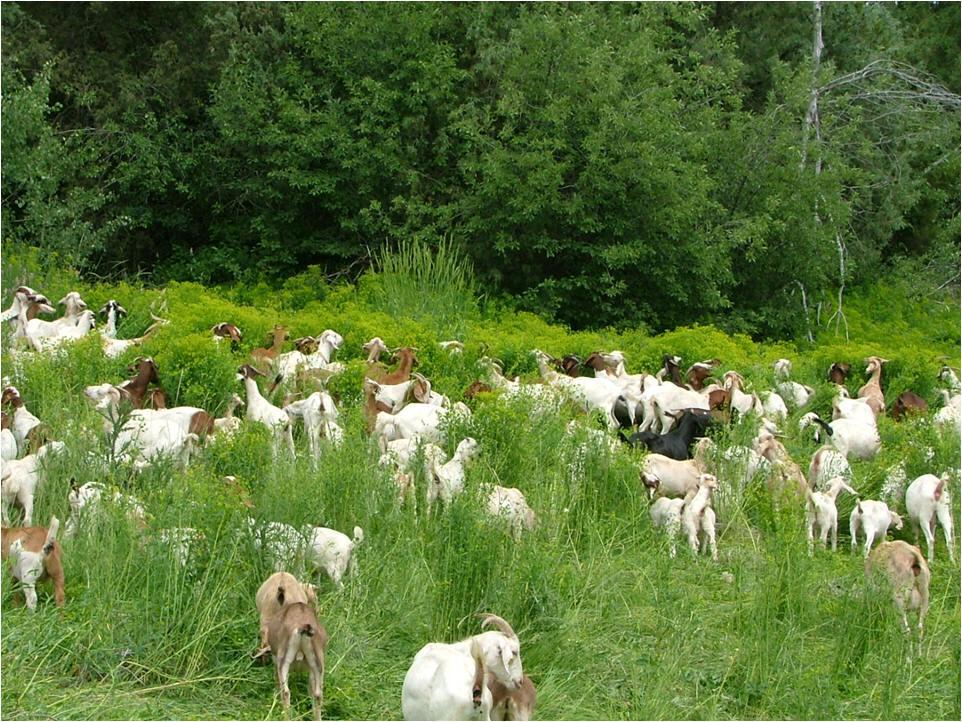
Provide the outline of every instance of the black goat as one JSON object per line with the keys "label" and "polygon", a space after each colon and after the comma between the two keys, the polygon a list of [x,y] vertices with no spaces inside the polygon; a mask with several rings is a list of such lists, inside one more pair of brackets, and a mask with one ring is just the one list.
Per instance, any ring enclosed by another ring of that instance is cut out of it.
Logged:
{"label": "black goat", "polygon": [[695,437],[704,435],[705,431],[713,422],[709,411],[701,409],[684,409],[676,427],[666,434],[660,435],[649,431],[635,433],[626,439],[627,444],[634,446],[644,443],[651,452],[660,454],[678,460],[686,460],[691,458],[690,447]]}

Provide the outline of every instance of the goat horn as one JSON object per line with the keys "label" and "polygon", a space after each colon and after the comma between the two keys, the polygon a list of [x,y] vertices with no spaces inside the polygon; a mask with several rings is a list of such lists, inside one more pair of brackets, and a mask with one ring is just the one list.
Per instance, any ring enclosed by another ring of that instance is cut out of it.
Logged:
{"label": "goat horn", "polygon": [[490,624],[494,624],[503,633],[510,638],[518,641],[518,637],[508,622],[499,616],[492,614],[480,614],[482,629]]}

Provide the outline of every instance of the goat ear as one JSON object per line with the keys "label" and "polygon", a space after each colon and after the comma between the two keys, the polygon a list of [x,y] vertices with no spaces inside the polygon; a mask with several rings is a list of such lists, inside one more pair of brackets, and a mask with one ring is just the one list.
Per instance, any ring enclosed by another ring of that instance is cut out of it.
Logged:
{"label": "goat ear", "polygon": [[502,643],[500,646],[500,653],[502,662],[506,671],[510,672],[510,668],[509,666],[513,656],[513,651],[510,646],[510,645]]}

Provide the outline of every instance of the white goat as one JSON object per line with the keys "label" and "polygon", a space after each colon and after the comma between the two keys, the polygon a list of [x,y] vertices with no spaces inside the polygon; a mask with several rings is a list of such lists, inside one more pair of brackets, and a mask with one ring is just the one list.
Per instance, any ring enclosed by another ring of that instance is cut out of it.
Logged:
{"label": "white goat", "polygon": [[288,414],[265,399],[258,389],[255,376],[264,374],[249,365],[245,365],[238,368],[237,379],[244,383],[247,395],[247,405],[246,418],[263,424],[269,428],[274,434],[275,443],[273,448],[275,455],[282,441],[285,443],[292,457],[295,456],[291,419]]}
{"label": "white goat", "polygon": [[[867,460],[873,458],[881,448],[881,442],[877,428],[874,423],[869,424],[864,421],[846,418],[836,419],[827,424],[823,421],[813,412],[808,412],[799,421],[799,428],[803,429],[814,424],[821,426],[828,434],[832,445],[840,452],[847,457],[851,455],[859,459]],[[820,434],[816,433],[816,439]]]}
{"label": "white goat", "polygon": [[537,523],[535,513],[527,503],[523,493],[518,488],[507,488],[498,485],[494,485],[484,490],[487,495],[486,507],[489,514],[494,517],[504,519],[507,523],[514,538],[519,539],[523,530],[533,531]]}
{"label": "white goat", "polygon": [[2,403],[12,405],[14,410],[11,422],[12,432],[19,449],[26,449],[30,444],[37,445],[40,440],[37,435],[42,424],[41,420],[27,409],[17,388],[13,386],[7,386],[4,390],[2,396]]}
{"label": "white goat", "polygon": [[387,441],[420,437],[436,442],[442,440],[439,428],[441,421],[448,412],[448,408],[422,403],[413,403],[407,405],[396,414],[392,415],[384,412],[377,412],[373,433],[374,437],[382,437]]}
{"label": "white goat", "polygon": [[[83,519],[88,518],[99,511],[106,489],[103,484],[96,482],[88,482],[80,487],[72,486],[71,490],[68,495],[68,501],[71,508],[71,513],[65,528],[65,537],[71,537],[76,534]],[[123,494],[115,490],[110,496],[112,502],[122,507],[128,519],[141,529],[146,528],[146,512],[143,506],[134,497]]]}
{"label": "white goat", "polygon": [[724,379],[723,388],[731,394],[731,408],[743,415],[750,413],[754,413],[761,417],[764,413],[764,406],[756,393],[748,394],[743,391],[744,379],[740,374],[734,371],[729,371],[724,374],[723,379]]}
{"label": "white goat", "polygon": [[320,448],[319,443],[320,437],[324,434],[336,445],[340,444],[343,436],[337,423],[339,413],[330,394],[324,390],[313,393],[305,399],[293,402],[284,407],[284,411],[290,416],[292,421],[296,418],[303,418],[310,452],[314,461],[320,458]]}
{"label": "white goat", "polygon": [[363,530],[358,525],[353,528],[353,539],[342,533],[335,530],[323,527],[311,527],[307,535],[306,557],[310,565],[315,569],[324,570],[338,589],[344,589],[343,575],[349,570],[352,576],[356,574],[357,564],[354,555],[355,546],[364,540]]}
{"label": "white goat", "polygon": [[814,490],[822,490],[830,480],[836,477],[841,477],[850,482],[853,478],[852,469],[844,455],[832,447],[824,445],[813,454],[808,471],[808,483]]}
{"label": "white goat", "polygon": [[518,637],[506,621],[495,615],[487,614],[482,616],[482,628],[492,623],[500,630],[481,633],[455,643],[429,643],[419,650],[405,676],[402,689],[402,711],[405,720],[422,720],[450,719],[459,720],[490,720],[493,698],[485,680],[493,677],[511,692],[522,685],[523,674]]}
{"label": "white goat", "polygon": [[689,545],[693,553],[697,555],[699,550],[699,537],[701,537],[701,548],[704,553],[707,545],[710,550],[713,561],[718,561],[718,556],[715,535],[715,515],[711,505],[711,492],[718,488],[717,479],[713,474],[700,474],[697,490],[686,497],[681,516],[681,524],[688,538]]}
{"label": "white goat", "polygon": [[688,493],[696,490],[699,484],[700,477],[704,471],[704,465],[699,461],[695,459],[679,461],[660,454],[649,453],[642,462],[641,479],[648,493],[649,500],[657,496],[676,497],[685,497]]}
{"label": "white goat", "polygon": [[658,497],[650,508],[650,513],[653,527],[665,529],[669,540],[669,556],[673,559],[676,555],[676,537],[681,527],[682,512],[685,504],[684,498],[678,498]]}
{"label": "white goat", "polygon": [[34,499],[42,480],[41,474],[47,455],[62,450],[65,444],[58,441],[52,441],[42,447],[34,454],[30,454],[19,460],[10,460],[5,463],[0,474],[0,495],[2,502],[0,509],[4,525],[10,525],[8,507],[16,502],[22,507],[24,513],[23,526],[31,526]]}
{"label": "white goat", "polygon": [[59,301],[58,305],[65,304],[65,316],[50,322],[36,318],[26,321],[24,314],[20,315],[23,322],[23,333],[32,347],[37,350],[42,350],[46,339],[56,338],[66,331],[76,326],[83,312],[87,309],[87,305],[81,298],[78,292],[72,291]]}
{"label": "white goat", "polygon": [[953,427],[957,432],[962,425],[962,394],[956,393],[952,397],[947,390],[942,389],[940,392],[942,396],[944,404],[942,408],[937,411],[933,422],[940,427]]}
{"label": "white goat", "polygon": [[80,315],[75,325],[68,326],[61,328],[58,334],[54,336],[40,335],[30,337],[28,329],[28,339],[36,351],[47,351],[59,348],[65,343],[78,340],[96,326],[95,313],[90,310],[85,310]]}
{"label": "white goat", "polygon": [[856,551],[858,533],[860,529],[865,535],[865,542],[864,557],[868,557],[872,547],[876,541],[884,541],[889,528],[893,527],[898,530],[903,529],[903,520],[898,514],[891,510],[884,502],[872,500],[860,500],[850,514],[850,531],[852,553]]}
{"label": "white goat", "polygon": [[4,461],[8,461],[16,459],[18,455],[18,446],[12,430],[12,419],[6,413],[2,413],[2,428],[0,428],[0,457]]}
{"label": "white goat", "polygon": [[906,490],[905,499],[906,510],[915,533],[916,542],[918,542],[918,531],[920,526],[926,540],[928,561],[932,562],[934,558],[936,531],[936,518],[942,527],[948,549],[950,560],[955,561],[955,551],[953,537],[953,526],[949,490],[949,474],[945,474],[940,478],[932,474],[927,474],[914,479]]}
{"label": "white goat", "polygon": [[475,458],[480,451],[480,444],[473,438],[469,437],[462,440],[458,445],[451,459],[443,464],[435,464],[433,468],[433,479],[427,489],[427,503],[428,513],[439,496],[445,504],[449,504],[455,496],[463,490],[465,478],[465,465]]}
{"label": "white goat", "polygon": [[823,549],[827,546],[828,535],[831,531],[832,541],[832,551],[837,551],[837,540],[838,514],[836,504],[837,496],[843,489],[856,496],[859,494],[840,477],[835,477],[828,484],[827,489],[823,492],[807,490],[806,517],[806,532],[810,556],[813,552],[813,539],[817,531]]}

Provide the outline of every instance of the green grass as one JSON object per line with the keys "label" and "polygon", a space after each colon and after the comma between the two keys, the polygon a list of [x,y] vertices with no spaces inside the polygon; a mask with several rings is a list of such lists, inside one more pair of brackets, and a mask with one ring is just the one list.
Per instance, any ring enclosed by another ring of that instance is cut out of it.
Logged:
{"label": "green grass", "polygon": [[[175,284],[162,291],[103,286],[79,287],[92,307],[115,295],[132,313],[120,336],[133,336],[149,322],[148,307],[163,297],[172,323],[140,350],[117,362],[103,359],[91,338],[61,357],[13,365],[4,339],[3,373],[19,386],[28,406],[69,443],[66,455],[52,463],[34,517],[67,519],[69,480],[99,481],[138,496],[151,515],[143,536],[117,511],[64,545],[68,604],[59,611],[44,590],[36,614],[13,605],[13,587],[5,577],[2,590],[2,714],[8,719],[273,719],[281,716],[271,669],[249,660],[257,642],[256,588],[272,570],[242,530],[247,511],[220,478],[234,473],[248,491],[258,520],[366,530],[357,552],[359,571],[341,593],[320,577],[320,616],[330,634],[324,718],[398,719],[402,679],[416,651],[430,640],[452,640],[478,631],[476,613],[490,610],[508,619],[521,636],[524,667],[538,688],[538,719],[960,718],[960,577],[941,540],[932,571],[932,605],[920,654],[914,653],[888,603],[866,593],[861,555],[849,553],[847,527],[851,497],[839,497],[840,550],[807,556],[800,508],[773,505],[760,480],[729,492],[719,507],[719,563],[692,557],[685,547],[670,561],[665,540],[652,530],[636,469],[640,454],[589,447],[576,469],[574,443],[563,431],[574,410],[542,418],[527,404],[486,397],[475,402],[473,418],[450,429],[446,452],[468,433],[481,441],[482,455],[468,471],[467,492],[446,511],[431,518],[395,504],[395,491],[366,436],[360,411],[361,343],[377,333],[393,344],[418,344],[421,368],[439,391],[457,398],[476,376],[481,341],[513,371],[531,376],[530,348],[542,346],[552,353],[622,347],[632,369],[653,368],[660,353],[674,349],[690,360],[717,355],[760,388],[770,388],[770,360],[787,353],[796,363],[796,380],[816,386],[815,410],[828,413],[831,394],[824,375],[824,352],[727,336],[713,329],[683,329],[658,337],[607,332],[573,334],[524,314],[493,316],[480,310],[464,315],[466,352],[452,358],[435,347],[454,327],[437,326],[431,316],[394,318],[352,290],[335,290],[290,312],[239,305],[194,284]],[[99,418],[80,397],[83,385],[124,379],[126,363],[140,352],[156,356],[165,387],[178,403],[198,403],[217,411],[239,387],[232,372],[276,320],[288,322],[293,336],[333,327],[345,336],[346,374],[330,384],[339,395],[347,441],[341,449],[327,449],[316,471],[308,462],[305,439],[297,437],[298,461],[271,460],[268,431],[246,423],[236,438],[214,442],[185,473],[163,463],[137,476],[124,467],[101,472],[92,458],[107,455]],[[958,437],[940,435],[924,420],[896,424],[882,419],[883,451],[875,461],[854,463],[857,489],[877,499],[889,466],[903,460],[910,475],[960,468]],[[489,482],[521,488],[540,518],[537,530],[516,544],[485,517],[475,490]],[[900,365],[898,379],[926,378],[939,354],[952,352],[951,340],[895,349],[893,339],[859,337],[835,350],[854,359],[873,347]],[[196,526],[206,537],[185,570],[155,536],[173,526]],[[245,348],[234,354],[209,342],[207,329],[219,320],[236,320],[245,331]],[[817,445],[795,426],[797,410],[786,427],[786,446],[804,469]],[[292,686],[295,718],[311,714],[305,679],[298,676]],[[746,424],[716,431],[719,444],[743,443],[753,432]],[[953,513],[959,518],[958,474],[953,480]],[[934,385],[921,391],[935,401]]]}

